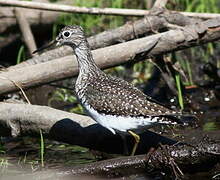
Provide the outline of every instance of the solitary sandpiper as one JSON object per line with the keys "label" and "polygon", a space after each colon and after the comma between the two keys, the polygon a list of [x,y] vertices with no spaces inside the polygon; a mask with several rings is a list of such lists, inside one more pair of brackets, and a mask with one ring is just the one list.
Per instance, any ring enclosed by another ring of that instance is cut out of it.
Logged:
{"label": "solitary sandpiper", "polygon": [[79,69],[79,74],[75,86],[76,94],[80,103],[81,103],[88,115],[92,117],[96,121],[108,129],[114,134],[118,131],[127,132],[131,134],[135,139],[135,144],[131,154],[134,155],[140,139],[138,135],[131,131],[142,127],[148,128],[158,124],[178,124],[176,123],[185,124],[181,119],[181,113],[175,111],[165,107],[140,91],[131,84],[121,79],[105,74],[96,64],[94,60],[88,43],[83,30],[81,26],[66,26],[60,32],[55,41],[59,45],[67,45],[72,48],[77,58]]}

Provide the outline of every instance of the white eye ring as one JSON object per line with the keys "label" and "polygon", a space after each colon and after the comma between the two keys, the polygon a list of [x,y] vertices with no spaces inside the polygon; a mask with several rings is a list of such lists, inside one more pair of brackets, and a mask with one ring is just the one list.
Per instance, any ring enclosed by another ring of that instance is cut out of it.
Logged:
{"label": "white eye ring", "polygon": [[65,38],[66,38],[70,37],[71,33],[69,31],[65,31],[62,33]]}

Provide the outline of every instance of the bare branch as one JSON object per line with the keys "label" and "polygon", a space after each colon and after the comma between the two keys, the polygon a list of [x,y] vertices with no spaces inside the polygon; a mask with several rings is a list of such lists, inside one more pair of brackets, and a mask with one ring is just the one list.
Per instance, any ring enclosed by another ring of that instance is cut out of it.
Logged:
{"label": "bare branch", "polygon": [[62,5],[56,5],[51,3],[31,2],[27,1],[7,0],[0,0],[0,4],[5,5],[9,5],[17,7],[21,7],[35,9],[47,10],[54,11],[66,12],[73,13],[81,13],[92,14],[96,14],[101,15],[99,14],[107,15],[111,15],[130,16],[143,16],[149,13],[149,11],[143,10],[129,9],[109,8],[99,8],[89,7],[91,8],[83,7],[72,6]]}
{"label": "bare branch", "polygon": [[[70,113],[58,110],[45,106],[41,106],[26,104],[18,104],[6,103],[0,102],[0,126],[5,128],[1,128],[1,135],[11,135],[16,136],[24,134],[37,134],[39,133],[39,129],[42,129],[44,133],[49,133],[49,131],[56,122],[63,119],[67,118],[72,120],[76,123],[83,127],[91,125],[96,123],[92,120],[92,119],[86,116],[78,115],[79,114]],[[4,132],[10,132],[7,130],[11,130],[11,133],[7,134],[9,133],[4,134]]]}
{"label": "bare branch", "polygon": [[[68,12],[73,13],[77,13],[96,14],[111,15],[130,16],[143,16],[147,15],[151,11],[136,9],[130,9],[110,8],[96,8],[92,7],[88,8],[86,7],[82,7],[63,5],[58,5],[50,3],[31,2],[27,1],[7,0],[0,0],[0,4],[3,5],[7,5],[17,7],[22,7],[26,8],[37,9],[53,11]],[[216,13],[195,13],[181,12],[182,14],[190,17],[205,18],[205,19],[209,18],[213,18],[220,17],[220,14]],[[162,6],[166,4],[165,0],[164,2],[160,2]]]}
{"label": "bare branch", "polygon": [[156,0],[156,2],[154,4],[153,8],[165,8],[166,4],[167,4],[168,0]]}
{"label": "bare branch", "polygon": [[[103,68],[107,68],[122,64],[132,60],[137,61],[144,60],[149,57],[183,49],[219,40],[220,38],[220,19],[212,19],[207,21],[193,25],[187,26],[184,29],[172,30],[162,33],[138,39],[115,45],[99,49],[92,51],[95,60],[99,67]],[[0,77],[2,76],[12,80],[20,84],[22,88],[26,88],[43,84],[77,75],[78,72],[77,63],[74,56],[67,56],[62,58],[47,62],[16,69],[9,70],[9,71],[0,73]],[[18,88],[10,81],[6,80],[2,80],[0,84],[0,94],[2,94],[18,90]]]}
{"label": "bare branch", "polygon": [[30,54],[32,55],[32,52],[37,49],[37,48],[34,38],[33,34],[32,34],[30,26],[24,14],[20,8],[16,8],[15,11],[16,17],[21,31],[24,39],[24,41],[28,49]]}
{"label": "bare branch", "polygon": [[[63,12],[59,12],[40,10],[36,10],[25,8],[20,8],[22,12],[27,19],[29,24],[33,27],[32,30],[33,31],[39,33],[39,31],[41,32],[46,29],[44,28],[52,25],[62,13]],[[7,6],[8,7],[2,6],[0,6],[1,21],[0,22],[0,33],[7,33],[11,31],[11,29],[17,28],[17,24],[15,12],[15,7],[11,7]],[[58,4],[61,2],[66,4],[69,3],[69,4],[72,2],[68,1],[62,0],[55,3],[53,4]],[[44,0],[44,2],[47,2],[49,0]],[[36,1],[37,0],[33,0],[32,2]]]}
{"label": "bare branch", "polygon": [[186,16],[191,17],[205,19],[217,18],[220,17],[220,14],[218,13],[201,13],[187,12],[179,12],[182,14]]}
{"label": "bare branch", "polygon": [[[167,24],[172,23],[173,25],[184,26],[201,22],[202,21],[192,19],[182,15],[179,13],[172,13],[168,12],[170,13],[166,13],[159,15],[161,16],[152,16],[152,15],[144,18],[140,20],[134,21],[133,23],[129,22],[122,26],[111,30],[105,31],[96,35],[89,37],[88,39],[91,49],[96,49],[101,48],[112,45],[113,44],[117,44],[120,42],[124,42],[130,40],[135,39],[140,36],[150,33],[153,31],[158,31],[165,28],[169,26],[170,25]],[[36,64],[48,61],[62,57],[73,54],[72,53],[72,49],[66,46],[62,46],[64,47],[59,47],[52,50],[47,51],[39,56],[29,59],[21,63],[14,66],[9,67],[9,69],[13,69],[35,64]]]}
{"label": "bare branch", "polygon": [[[182,145],[164,146],[164,148],[159,148],[153,152],[150,152],[146,155],[140,155],[125,157],[121,157],[104,160],[86,164],[75,166],[71,166],[67,168],[63,169],[58,169],[54,171],[49,170],[39,171],[29,174],[25,174],[25,178],[30,179],[34,176],[35,177],[39,177],[42,179],[89,179],[93,178],[104,179],[109,179],[111,176],[111,179],[129,179],[125,177],[133,177],[132,175],[144,177],[148,178],[148,175],[151,179],[155,176],[158,179],[164,179],[164,177],[176,177],[176,179],[191,179],[195,177],[195,173],[200,172],[209,172],[212,167],[214,172],[216,172],[216,166],[218,165],[220,157],[220,147],[219,143],[215,142],[207,141],[203,140],[199,141],[192,146]],[[15,176],[18,179],[24,179],[24,174]],[[13,177],[7,174],[7,175],[2,177],[5,179],[10,179]],[[166,172],[166,176],[163,174],[157,172]],[[219,134],[217,131],[215,135]],[[196,137],[190,133],[191,136]],[[185,177],[184,174],[188,174]],[[145,142],[146,144],[149,142]]]}
{"label": "bare branch", "polygon": [[[78,66],[75,57],[72,55],[68,56],[43,63],[28,66],[21,68],[14,69],[0,73],[0,78],[3,78],[0,82],[0,94],[2,94],[11,91],[18,90],[18,88],[10,81],[6,79],[12,80],[18,84],[24,89],[28,87],[43,84],[57,80],[62,79],[76,75],[77,75],[78,71]],[[111,67],[125,62],[133,59],[136,55],[140,54],[144,54],[154,46],[158,41],[159,36],[155,36],[146,39],[144,38],[140,39],[131,41],[126,43],[122,43],[120,44],[99,49],[93,51],[93,55],[98,65],[103,68]],[[127,49],[131,49],[128,53]]]}
{"label": "bare branch", "polygon": [[[34,136],[39,135],[39,130],[41,129],[45,137],[48,137],[54,140],[82,146],[105,152],[121,154],[124,152],[124,148],[122,139],[120,135],[114,135],[112,132],[100,125],[95,123],[92,119],[86,116],[66,112],[58,110],[45,106],[32,105],[24,104],[18,104],[6,103],[0,102],[0,136],[7,136],[14,135],[12,136],[25,135]],[[139,134],[142,138],[140,146],[137,150],[137,154],[144,153],[151,147],[156,147],[159,143],[166,144],[175,144],[177,141],[161,136],[155,133],[148,131],[146,131]],[[127,141],[129,153],[132,150],[134,141],[133,142],[133,137],[127,134],[125,138],[126,142]],[[146,138],[149,139],[147,143],[145,142]]]}

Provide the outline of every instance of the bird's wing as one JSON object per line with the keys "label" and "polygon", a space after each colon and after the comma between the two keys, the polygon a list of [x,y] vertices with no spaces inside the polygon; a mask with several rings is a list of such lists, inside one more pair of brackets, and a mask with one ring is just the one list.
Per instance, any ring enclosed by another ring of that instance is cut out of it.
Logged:
{"label": "bird's wing", "polygon": [[125,81],[117,78],[112,77],[104,79],[101,84],[97,78],[96,84],[89,84],[86,89],[87,101],[94,109],[100,113],[111,115],[118,115],[138,117],[140,116],[144,117],[155,116],[161,116],[165,114],[175,114],[175,112],[161,105],[148,96],[147,96],[142,92],[136,88],[132,85]]}

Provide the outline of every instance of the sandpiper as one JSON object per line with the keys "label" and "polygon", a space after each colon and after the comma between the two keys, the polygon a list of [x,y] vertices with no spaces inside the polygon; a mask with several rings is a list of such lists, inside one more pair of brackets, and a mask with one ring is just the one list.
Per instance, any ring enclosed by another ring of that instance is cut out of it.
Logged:
{"label": "sandpiper", "polygon": [[168,108],[162,105],[145,94],[131,84],[121,79],[105,74],[96,64],[94,60],[88,43],[83,30],[81,26],[66,26],[60,32],[55,41],[59,45],[67,45],[72,48],[77,58],[79,69],[79,74],[75,86],[75,90],[79,101],[85,109],[86,113],[90,116],[97,122],[109,130],[114,134],[119,131],[131,133],[135,140],[135,144],[131,154],[134,155],[138,144],[141,138],[131,130],[137,129],[142,127],[147,128],[160,124],[185,124],[181,119],[182,114],[179,112]]}

